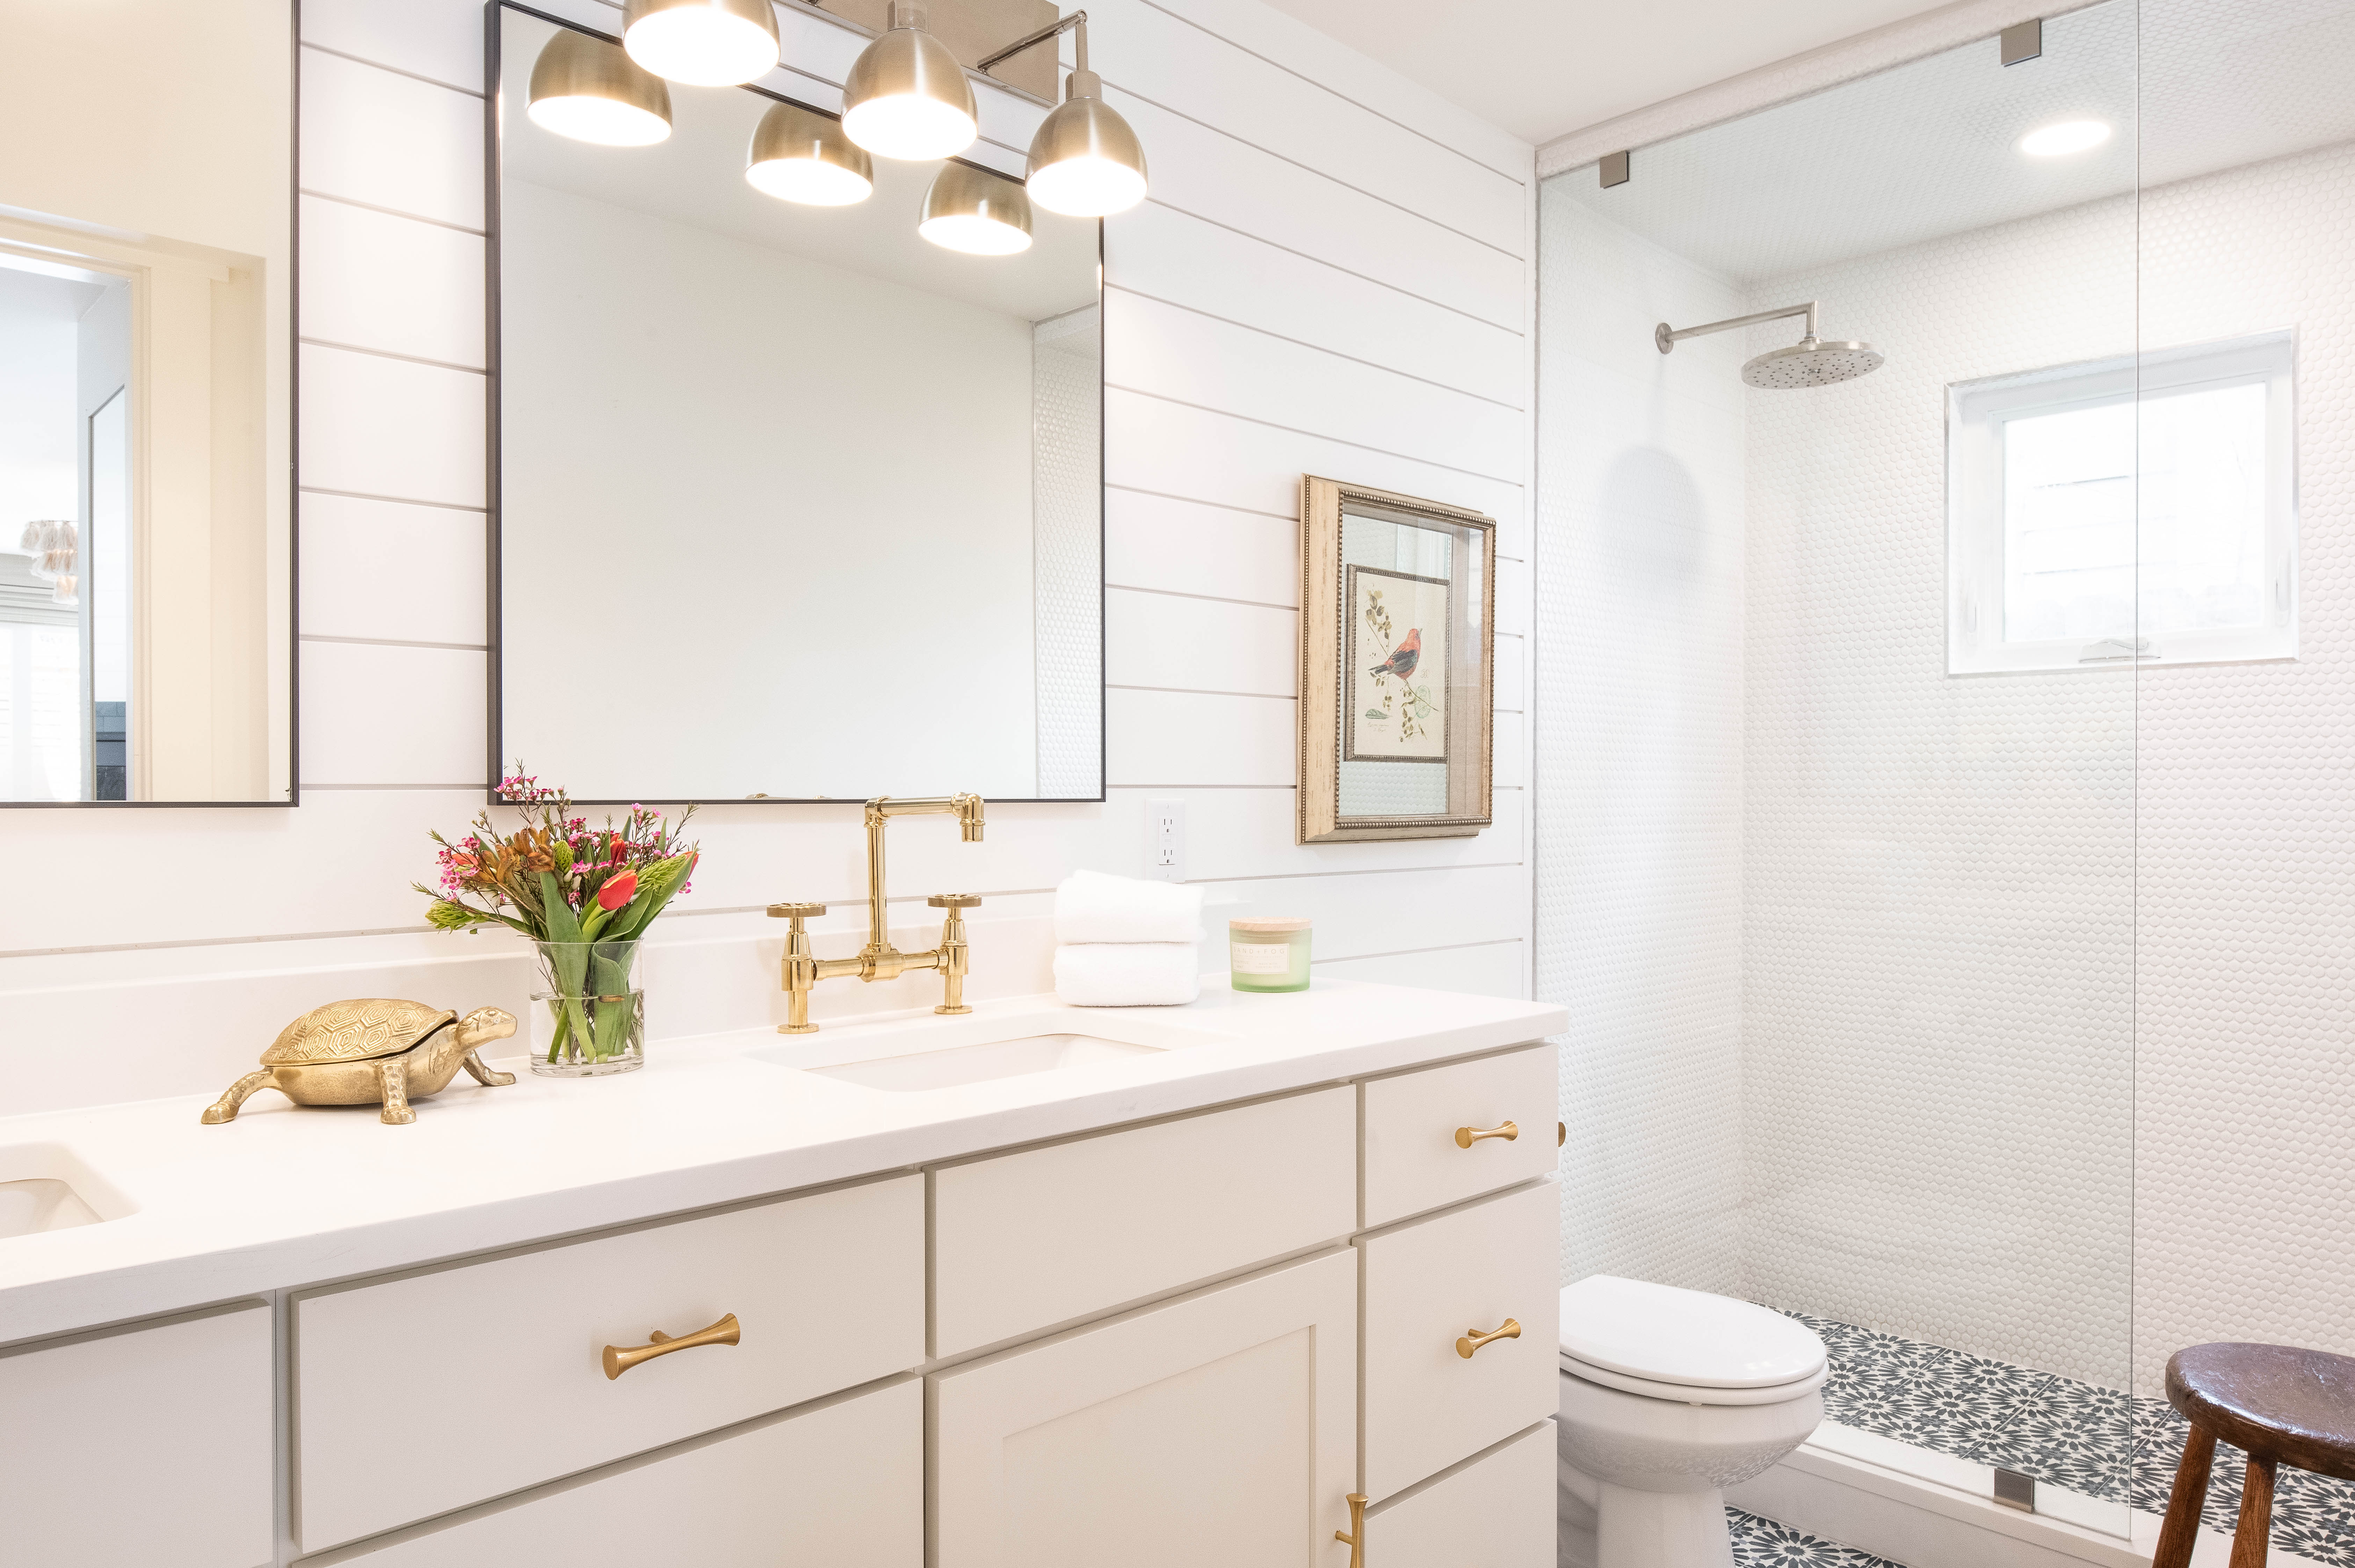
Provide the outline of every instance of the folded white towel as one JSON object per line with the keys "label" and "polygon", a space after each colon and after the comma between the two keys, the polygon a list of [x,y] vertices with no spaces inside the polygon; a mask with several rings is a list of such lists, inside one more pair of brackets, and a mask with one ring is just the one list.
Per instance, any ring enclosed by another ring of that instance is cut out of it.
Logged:
{"label": "folded white towel", "polygon": [[1177,884],[1125,878],[1082,870],[1075,872],[1057,887],[1055,913],[1057,940],[1068,944],[1149,943],[1193,943],[1200,937],[1201,888]]}
{"label": "folded white towel", "polygon": [[1193,1001],[1199,994],[1200,979],[1197,946],[1190,942],[1064,944],[1056,949],[1054,967],[1057,995],[1063,1002],[1077,1006],[1177,1005]]}

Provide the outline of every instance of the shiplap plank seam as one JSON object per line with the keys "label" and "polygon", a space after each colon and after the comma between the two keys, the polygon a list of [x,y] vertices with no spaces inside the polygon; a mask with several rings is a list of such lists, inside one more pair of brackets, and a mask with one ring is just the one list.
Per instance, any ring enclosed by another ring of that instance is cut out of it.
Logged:
{"label": "shiplap plank seam", "polygon": [[481,101],[485,96],[481,90],[464,88],[447,81],[352,52],[304,39],[302,48],[406,78],[464,95]]}
{"label": "shiplap plank seam", "polygon": [[[1346,439],[1170,397],[1152,390],[1106,380],[1105,388],[1222,418],[1231,418],[1284,433],[1376,453],[1391,458],[1497,484],[1518,492],[1523,489],[1522,482],[1410,454],[1400,453],[1390,448]],[[1173,494],[1172,499],[1195,500],[1199,498]]]}

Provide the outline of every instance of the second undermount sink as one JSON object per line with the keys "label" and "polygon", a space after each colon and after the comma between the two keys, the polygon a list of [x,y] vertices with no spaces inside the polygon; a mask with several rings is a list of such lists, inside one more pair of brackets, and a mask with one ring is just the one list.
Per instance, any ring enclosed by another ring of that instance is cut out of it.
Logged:
{"label": "second undermount sink", "polygon": [[905,1092],[932,1090],[1136,1058],[1236,1038],[1221,1032],[1123,1015],[1085,1015],[1060,1009],[928,1020],[873,1027],[832,1027],[804,1038],[748,1053],[751,1058],[881,1090]]}
{"label": "second undermount sink", "polygon": [[45,1142],[0,1146],[0,1240],[101,1223],[130,1213],[133,1206],[63,1145]]}

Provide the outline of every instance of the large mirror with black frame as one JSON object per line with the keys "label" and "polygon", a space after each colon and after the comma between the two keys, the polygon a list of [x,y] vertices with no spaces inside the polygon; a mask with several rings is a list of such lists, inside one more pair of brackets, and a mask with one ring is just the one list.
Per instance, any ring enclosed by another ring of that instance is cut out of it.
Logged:
{"label": "large mirror with black frame", "polygon": [[590,800],[814,800],[972,790],[995,800],[1101,799],[1103,744],[1101,224],[1023,202],[1022,154],[982,140],[961,158],[905,161],[844,151],[835,94],[813,79],[776,70],[750,87],[645,89],[668,128],[611,99],[566,98],[563,84],[620,69],[613,39],[518,5],[496,14],[498,754]]}
{"label": "large mirror with black frame", "polygon": [[293,132],[292,12],[284,0],[114,0],[103,5],[0,0],[0,805],[290,803],[293,789],[291,564]]}

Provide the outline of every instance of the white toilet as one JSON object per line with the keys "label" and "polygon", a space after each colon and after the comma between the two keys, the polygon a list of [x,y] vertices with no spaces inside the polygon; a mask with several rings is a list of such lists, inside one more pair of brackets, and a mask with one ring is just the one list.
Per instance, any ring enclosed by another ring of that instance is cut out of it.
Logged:
{"label": "white toilet", "polygon": [[1804,1442],[1823,1418],[1820,1388],[1828,1372],[1825,1344],[1803,1324],[1767,1308],[1732,1298],[1597,1274],[1561,1291],[1559,1405],[1560,1561],[1564,1568],[1732,1568],[1722,1489],[1759,1475]]}

